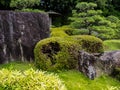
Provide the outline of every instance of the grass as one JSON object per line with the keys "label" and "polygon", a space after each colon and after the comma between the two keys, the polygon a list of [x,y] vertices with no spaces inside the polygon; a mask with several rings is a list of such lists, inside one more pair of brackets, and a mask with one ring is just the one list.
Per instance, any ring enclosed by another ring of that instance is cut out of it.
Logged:
{"label": "grass", "polygon": [[[77,71],[73,70],[69,70],[71,71],[61,71],[58,73],[57,73],[60,79],[63,80],[68,90],[120,90],[120,82],[114,79],[109,76],[104,75],[104,76],[99,77],[94,80],[91,80],[86,77],[81,73]],[[12,62],[8,64],[4,64],[0,65],[0,69],[5,68],[15,70],[19,70],[23,71],[29,69],[29,68],[33,68],[36,69],[32,63],[25,62],[27,63],[19,62]]]}
{"label": "grass", "polygon": [[105,47],[105,51],[120,50],[120,40],[107,40],[103,42]]}
{"label": "grass", "polygon": [[7,64],[2,64],[0,65],[0,69],[4,68],[12,70],[19,70],[23,71],[31,68],[36,69],[34,66],[34,64],[26,62],[22,62],[19,61],[15,62],[11,62]]}
{"label": "grass", "polygon": [[[58,73],[59,77],[63,80],[65,84],[68,89],[69,90],[120,90],[120,82],[114,79],[109,76],[104,75],[99,77],[94,80],[91,80],[86,77],[81,73],[77,71],[71,70],[73,71],[69,71]],[[112,89],[115,88],[117,89]]]}

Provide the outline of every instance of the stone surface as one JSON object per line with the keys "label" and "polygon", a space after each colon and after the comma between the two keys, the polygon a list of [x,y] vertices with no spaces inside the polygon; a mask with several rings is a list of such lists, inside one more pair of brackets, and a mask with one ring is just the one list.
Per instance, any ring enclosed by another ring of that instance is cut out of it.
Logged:
{"label": "stone surface", "polygon": [[35,44],[40,40],[49,37],[49,18],[47,14],[40,13],[22,12],[4,11],[0,11],[0,63],[4,63],[9,61],[10,60],[19,60],[17,59],[24,60],[30,60],[34,58],[33,51]]}
{"label": "stone surface", "polygon": [[91,79],[94,79],[96,76],[96,71],[95,67],[96,57],[95,59],[94,55],[91,54],[83,51],[80,51],[79,54],[78,61],[79,71],[82,72]]}
{"label": "stone surface", "polygon": [[99,54],[93,54],[95,53],[91,54],[89,53],[84,51],[80,51],[79,54],[78,62],[79,66],[79,71],[83,72],[83,73],[91,79],[95,79],[94,78],[103,74],[107,74],[109,75],[113,72],[114,68],[119,67],[120,67],[120,51],[117,51],[105,52],[101,54],[97,53]]}

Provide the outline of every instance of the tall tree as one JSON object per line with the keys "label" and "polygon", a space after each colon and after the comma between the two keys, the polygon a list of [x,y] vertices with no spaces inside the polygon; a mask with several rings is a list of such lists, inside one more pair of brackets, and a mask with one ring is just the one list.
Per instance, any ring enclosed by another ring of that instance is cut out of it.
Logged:
{"label": "tall tree", "polygon": [[107,39],[114,38],[115,34],[116,24],[108,19],[101,15],[102,13],[102,11],[100,10],[95,10],[95,9],[97,6],[98,5],[94,3],[80,2],[82,3],[78,3],[76,6],[76,10],[73,10],[73,17],[69,18],[73,21],[71,24],[74,28],[79,28],[77,29],[83,30],[83,29],[88,31],[88,33],[86,34],[93,35],[94,35],[103,39]]}

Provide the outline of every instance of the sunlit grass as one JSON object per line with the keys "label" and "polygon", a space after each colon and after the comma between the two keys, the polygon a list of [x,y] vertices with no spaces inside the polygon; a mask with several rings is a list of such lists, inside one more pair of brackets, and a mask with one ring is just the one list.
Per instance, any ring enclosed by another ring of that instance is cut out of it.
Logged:
{"label": "sunlit grass", "polygon": [[114,79],[109,76],[104,75],[96,78],[95,80],[91,80],[86,77],[81,73],[77,71],[71,70],[73,71],[69,71],[58,73],[60,77],[64,82],[66,86],[68,89],[69,90],[120,90],[120,82]]}
{"label": "sunlit grass", "polygon": [[120,50],[120,40],[107,40],[105,41],[104,42],[105,50],[108,51],[116,50]]}

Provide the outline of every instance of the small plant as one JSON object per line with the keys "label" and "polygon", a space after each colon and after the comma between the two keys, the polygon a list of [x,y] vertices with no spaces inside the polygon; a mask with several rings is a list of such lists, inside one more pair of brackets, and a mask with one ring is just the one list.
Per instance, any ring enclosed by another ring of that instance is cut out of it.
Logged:
{"label": "small plant", "polygon": [[66,90],[65,86],[64,85],[60,80],[60,79],[57,78],[59,77],[53,74],[48,74],[45,72],[36,70],[36,71],[32,69],[29,69],[23,72],[17,71],[17,70],[15,71],[6,69],[2,69],[1,71],[0,69],[0,90]]}

